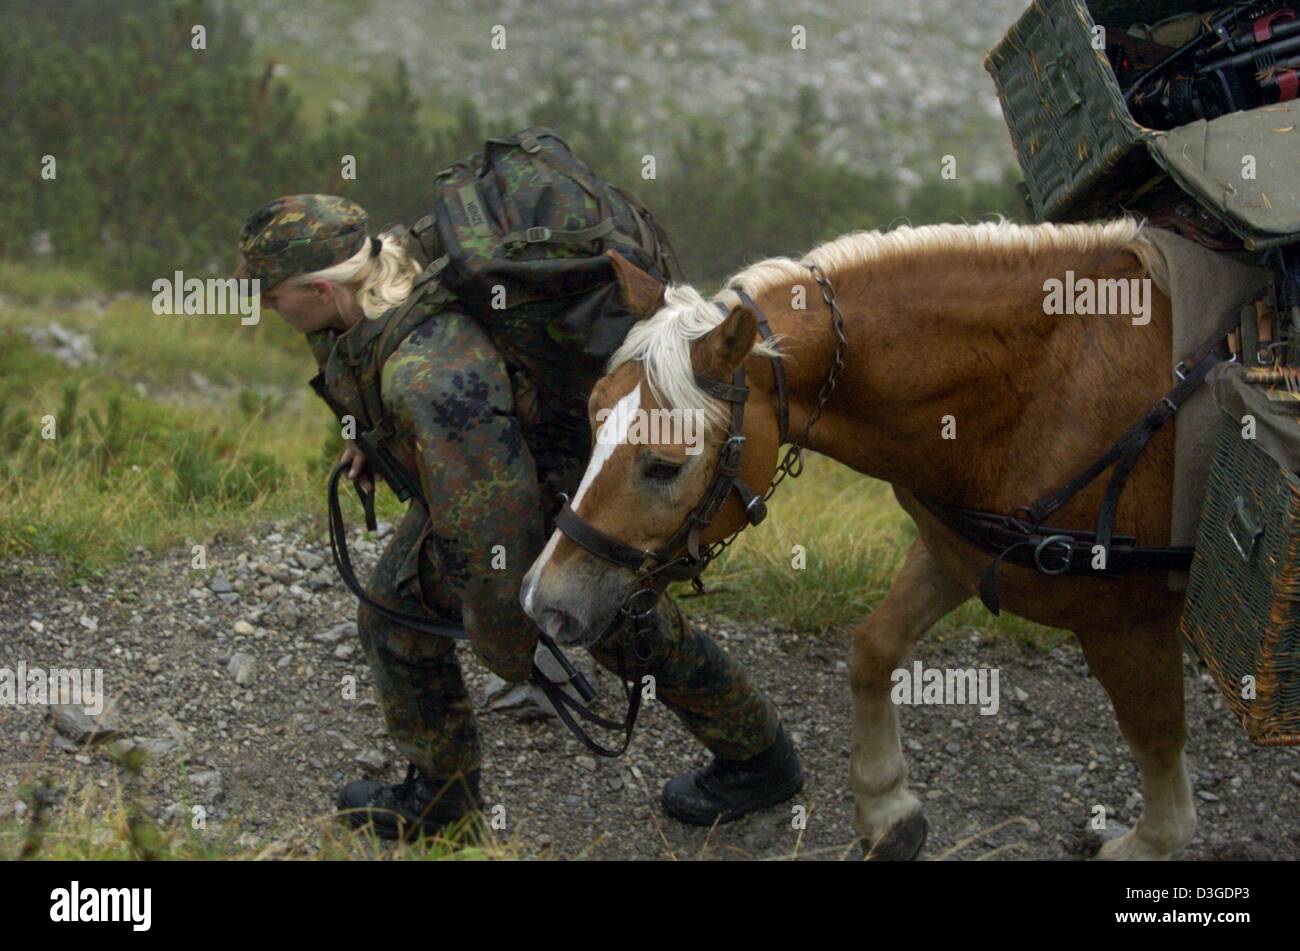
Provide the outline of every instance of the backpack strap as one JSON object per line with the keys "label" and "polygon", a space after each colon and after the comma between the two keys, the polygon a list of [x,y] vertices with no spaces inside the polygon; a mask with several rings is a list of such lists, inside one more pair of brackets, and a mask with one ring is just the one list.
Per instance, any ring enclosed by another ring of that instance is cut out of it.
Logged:
{"label": "backpack strap", "polygon": [[661,270],[661,276],[667,280],[682,283],[684,279],[676,253],[666,232],[659,224],[652,213],[633,195],[629,191],[611,183],[610,187],[626,202],[636,221],[639,232],[639,240],[635,243],[644,250]]}
{"label": "backpack strap", "polygon": [[[411,480],[388,445],[395,432],[382,399],[382,370],[387,361],[410,333],[437,315],[440,305],[451,299],[451,294],[442,285],[429,283],[429,275],[436,275],[435,261],[422,274],[406,299],[389,318],[372,349],[372,379],[377,390],[375,394],[379,412],[357,443],[367,445],[375,457],[371,464],[385,479],[402,500],[413,497],[425,504],[418,477]],[[417,307],[422,302],[428,306]]]}
{"label": "backpack strap", "polygon": [[433,317],[437,311],[436,306],[416,309],[422,303],[430,305],[446,303],[452,296],[441,284],[429,284],[447,264],[448,258],[444,255],[424,269],[414,283],[411,292],[387,322],[373,350],[374,379],[380,380],[383,366],[410,333]]}
{"label": "backpack strap", "polygon": [[526,229],[510,231],[502,237],[502,243],[507,246],[533,244],[573,244],[590,243],[594,245],[602,238],[608,235],[616,236],[625,243],[633,243],[626,237],[615,232],[613,217],[607,217],[595,225],[584,229],[570,230],[561,230],[544,227],[531,227]]}
{"label": "backpack strap", "polygon": [[[597,213],[604,219],[612,219],[612,210],[607,196],[601,182],[593,177],[593,173],[574,157],[571,149],[563,139],[551,130],[540,127],[534,127],[520,133],[515,144],[536,161],[542,162],[564,175],[574,180],[597,204]],[[564,151],[551,151],[544,148],[541,141],[543,137],[550,138],[560,143]]]}

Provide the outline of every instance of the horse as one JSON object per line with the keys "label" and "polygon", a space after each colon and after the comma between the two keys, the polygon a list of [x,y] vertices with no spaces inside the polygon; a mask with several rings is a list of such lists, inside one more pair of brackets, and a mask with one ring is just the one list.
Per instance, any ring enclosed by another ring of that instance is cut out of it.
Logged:
{"label": "horse", "polygon": [[[803,445],[890,485],[918,531],[884,599],[851,633],[852,740],[849,775],[858,840],[872,857],[914,858],[927,830],[920,800],[909,789],[890,679],[930,627],[973,595],[992,556],[960,536],[919,499],[1004,514],[1066,483],[1163,397],[1170,379],[1172,306],[1158,276],[1160,264],[1140,222],[1122,218],[1097,223],[1020,225],[1004,221],[855,231],[817,245],[798,261],[782,256],[756,262],[730,277],[712,301],[687,284],[664,284],[629,263],[618,267],[621,296],[637,319],[589,396],[594,452],[569,508],[598,532],[648,554],[681,535],[683,520],[709,489],[727,440],[725,403],[701,387],[700,379],[725,381],[744,368],[742,481],[749,486],[766,487],[778,469],[782,388],[791,432],[800,433],[820,410]],[[1033,621],[1074,632],[1092,673],[1104,688],[1141,774],[1144,806],[1132,830],[1101,845],[1100,859],[1162,859],[1189,844],[1197,815],[1183,755],[1187,736],[1178,625],[1185,594],[1170,589],[1166,571],[1132,571],[1116,577],[1044,573],[1008,562],[998,569],[1001,608]],[[637,571],[590,551],[557,528],[524,578],[521,599],[528,614],[562,643],[589,643],[614,625]],[[1140,455],[1117,505],[1115,526],[1143,545],[1169,543],[1174,427],[1163,426]],[[1150,291],[1148,320],[1052,313],[1044,291],[1071,273],[1072,281],[1143,280]],[[702,446],[693,454],[661,429],[645,441],[625,439],[634,410],[694,409],[709,420]],[[1058,511],[1053,524],[1086,528],[1095,523],[1105,486],[1096,479]],[[697,541],[707,548],[747,525],[746,505],[732,492]],[[823,273],[842,313],[843,344],[837,346],[836,324],[817,275]],[[843,362],[828,400],[822,391],[839,355]],[[745,296],[765,314],[773,336],[760,335],[758,318]]]}

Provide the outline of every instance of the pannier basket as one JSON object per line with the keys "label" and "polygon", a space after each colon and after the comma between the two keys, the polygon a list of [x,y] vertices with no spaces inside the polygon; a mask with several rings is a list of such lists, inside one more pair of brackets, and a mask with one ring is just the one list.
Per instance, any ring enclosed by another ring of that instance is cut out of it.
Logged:
{"label": "pannier basket", "polygon": [[[1132,117],[1106,51],[1106,44],[1132,42],[1124,32],[1133,22],[1152,23],[1180,14],[1208,14],[1225,6],[1227,0],[1035,0],[986,58],[985,67],[993,77],[1025,182],[1026,197],[1038,221],[1076,221],[1115,216],[1124,210],[1144,214],[1187,196],[1238,239],[1246,250],[1255,251],[1300,240],[1300,98],[1195,121],[1166,130],[1147,128]],[[1249,175],[1243,173],[1243,157],[1253,156]]]}
{"label": "pannier basket", "polygon": [[1209,669],[1230,709],[1239,717],[1251,741],[1264,746],[1300,744],[1300,479],[1262,448],[1258,440],[1244,437],[1244,421],[1224,412],[1217,435],[1180,631]]}

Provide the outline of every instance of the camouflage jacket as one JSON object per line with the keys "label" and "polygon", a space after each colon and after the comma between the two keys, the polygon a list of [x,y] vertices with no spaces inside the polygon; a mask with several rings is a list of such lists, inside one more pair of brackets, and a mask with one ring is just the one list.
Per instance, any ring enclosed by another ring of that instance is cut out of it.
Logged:
{"label": "camouflage jacket", "polygon": [[426,532],[406,557],[398,582],[418,575],[426,601],[452,601],[483,663],[508,680],[523,680],[528,674],[538,631],[519,606],[518,594],[524,573],[543,546],[562,491],[573,492],[591,443],[585,400],[600,372],[600,364],[574,366],[573,357],[548,359],[546,342],[531,337],[546,334],[546,319],[521,320],[519,326],[491,328],[464,312],[446,292],[437,287],[415,306],[432,316],[410,333],[384,364],[377,382],[370,354],[391,311],[375,320],[363,320],[345,333],[328,330],[307,335],[332,397],[354,411],[359,427],[368,428],[382,419],[392,434],[387,445],[418,482],[429,505]]}

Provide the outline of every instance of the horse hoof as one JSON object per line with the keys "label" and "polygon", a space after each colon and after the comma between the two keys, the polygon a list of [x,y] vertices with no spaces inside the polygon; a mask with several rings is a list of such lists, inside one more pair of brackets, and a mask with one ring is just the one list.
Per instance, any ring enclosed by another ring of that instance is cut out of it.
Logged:
{"label": "horse hoof", "polygon": [[911,861],[916,859],[920,853],[926,840],[928,832],[928,822],[922,812],[918,812],[892,827],[874,846],[864,850],[864,860],[881,861]]}

